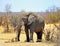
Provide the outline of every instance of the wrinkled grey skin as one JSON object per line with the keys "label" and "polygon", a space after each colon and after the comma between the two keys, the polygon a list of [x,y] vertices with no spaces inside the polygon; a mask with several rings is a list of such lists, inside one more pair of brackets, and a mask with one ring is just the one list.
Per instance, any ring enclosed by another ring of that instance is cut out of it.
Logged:
{"label": "wrinkled grey skin", "polygon": [[[29,42],[33,42],[33,33],[35,32],[37,35],[37,42],[40,42],[42,39],[42,35],[44,27],[45,24],[43,19],[39,19],[37,16],[31,13],[30,13],[24,17],[23,17],[22,21],[23,20],[25,28],[26,36],[27,37],[26,41]],[[29,33],[28,29],[30,29],[30,34]],[[30,35],[30,39],[29,36],[29,34]]]}
{"label": "wrinkled grey skin", "polygon": [[[29,14],[24,16],[22,19],[24,23],[26,36],[26,42],[33,42],[33,33],[35,32],[37,36],[37,42],[40,42],[42,40],[42,36],[45,23],[44,24],[44,20],[39,18],[35,15],[31,13],[29,13]],[[16,27],[18,28],[17,31],[18,29],[17,34],[17,40],[20,41],[19,39],[21,30],[21,26],[23,25],[20,25]],[[30,29],[30,33],[29,33],[28,29]],[[30,38],[29,36],[30,35]]]}

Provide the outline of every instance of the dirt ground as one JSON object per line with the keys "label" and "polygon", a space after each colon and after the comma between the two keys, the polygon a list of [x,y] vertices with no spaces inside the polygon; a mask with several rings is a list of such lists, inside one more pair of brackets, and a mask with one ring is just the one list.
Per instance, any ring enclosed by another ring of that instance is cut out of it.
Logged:
{"label": "dirt ground", "polygon": [[26,42],[24,42],[26,38],[25,35],[26,34],[21,34],[20,38],[21,36],[20,40],[22,41],[16,42],[12,42],[6,43],[6,41],[9,41],[17,35],[14,33],[0,33],[0,46],[57,46],[56,43],[51,42],[47,42],[43,40],[42,42],[36,42],[36,38],[37,40],[35,32],[34,34],[34,43]]}
{"label": "dirt ground", "polygon": [[[0,42],[0,46],[57,46],[57,42],[56,44],[57,40],[56,42],[46,41],[45,42],[44,36],[43,34],[42,41],[43,42],[36,42],[37,38],[35,32],[34,34],[34,38],[33,36],[34,42],[32,43],[28,42],[24,42],[26,39],[26,37],[24,33],[21,33],[20,37],[20,41],[18,42],[9,42],[7,41],[12,41],[10,40],[16,37],[16,33],[1,33],[2,32],[4,31],[4,27],[0,26]],[[51,27],[47,25],[46,25],[45,29],[46,28]],[[55,27],[54,29],[56,29]],[[50,29],[51,28],[49,28],[49,29]],[[55,34],[56,34],[56,33],[55,32]],[[59,43],[60,43],[60,42],[59,41]]]}

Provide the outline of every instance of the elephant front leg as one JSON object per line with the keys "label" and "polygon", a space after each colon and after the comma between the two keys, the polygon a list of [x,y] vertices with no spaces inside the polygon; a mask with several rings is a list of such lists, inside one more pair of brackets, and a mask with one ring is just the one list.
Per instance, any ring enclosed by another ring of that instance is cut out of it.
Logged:
{"label": "elephant front leg", "polygon": [[30,31],[30,42],[33,42],[33,33],[34,32]]}
{"label": "elephant front leg", "polygon": [[33,35],[35,27],[35,26],[34,22],[31,26],[30,24],[30,42],[34,42],[33,39]]}
{"label": "elephant front leg", "polygon": [[27,42],[31,41],[29,39],[29,33],[28,28],[29,27],[25,26],[25,30],[26,36],[26,42]]}

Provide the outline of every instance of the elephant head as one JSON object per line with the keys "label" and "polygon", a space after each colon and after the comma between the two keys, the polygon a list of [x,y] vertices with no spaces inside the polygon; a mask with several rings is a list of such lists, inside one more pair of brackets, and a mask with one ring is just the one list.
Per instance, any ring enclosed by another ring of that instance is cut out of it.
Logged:
{"label": "elephant head", "polygon": [[35,14],[31,13],[29,13],[29,14],[24,16],[22,19],[24,23],[25,24],[29,25],[37,19],[35,18],[37,18]]}

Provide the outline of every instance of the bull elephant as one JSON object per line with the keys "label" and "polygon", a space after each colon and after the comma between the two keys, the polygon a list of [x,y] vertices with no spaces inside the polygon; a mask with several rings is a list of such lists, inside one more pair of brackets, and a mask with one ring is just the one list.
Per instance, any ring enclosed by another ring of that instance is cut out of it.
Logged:
{"label": "bull elephant", "polygon": [[[45,24],[43,19],[40,18],[36,15],[32,13],[28,13],[30,14],[24,16],[22,19],[24,23],[26,35],[27,40],[26,38],[27,43],[28,42],[33,42],[33,33],[35,32],[37,36],[37,42],[41,42],[42,38],[43,31],[44,27]],[[30,29],[30,34],[29,33],[28,29]],[[30,37],[28,36],[30,35]]]}

